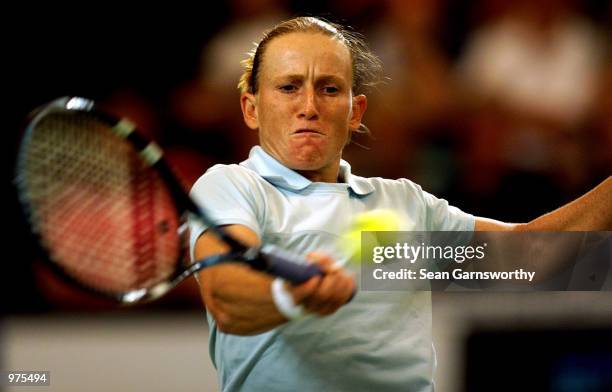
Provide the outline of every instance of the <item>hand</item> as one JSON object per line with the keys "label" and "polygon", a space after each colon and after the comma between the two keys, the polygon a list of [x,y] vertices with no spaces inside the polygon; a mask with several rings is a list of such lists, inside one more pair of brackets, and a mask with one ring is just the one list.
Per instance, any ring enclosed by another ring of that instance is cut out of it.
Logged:
{"label": "hand", "polygon": [[295,303],[303,305],[308,312],[315,313],[323,316],[332,314],[348,301],[352,296],[355,290],[355,281],[354,274],[348,272],[334,263],[334,260],[326,254],[317,252],[312,252],[307,255],[307,259],[312,262],[317,264],[324,272],[324,276],[316,276],[301,284],[288,287],[293,296]]}

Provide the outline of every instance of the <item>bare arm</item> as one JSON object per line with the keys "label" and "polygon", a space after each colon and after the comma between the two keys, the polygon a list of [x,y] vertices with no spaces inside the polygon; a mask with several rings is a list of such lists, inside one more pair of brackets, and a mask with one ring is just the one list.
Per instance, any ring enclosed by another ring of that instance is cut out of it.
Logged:
{"label": "bare arm", "polygon": [[541,216],[527,223],[517,224],[512,224],[481,217],[476,218],[475,231],[505,231],[509,230],[532,231],[587,231],[612,230],[612,175],[596,187],[577,199],[551,212]]}
{"label": "bare arm", "polygon": [[[541,216],[527,223],[519,224],[505,223],[491,219],[478,217],[475,226],[475,231],[488,231],[492,232],[503,231],[595,231],[612,230],[612,176],[608,178],[592,190],[575,200],[551,212]],[[581,244],[580,237],[573,236],[541,237],[536,236],[526,237],[505,237],[504,241],[495,240],[497,233],[485,233],[490,236],[489,242],[497,241],[498,255],[490,254],[487,263],[478,264],[478,268],[501,271],[511,268],[525,268],[529,271],[536,272],[535,281],[543,281],[567,266],[574,261]],[[527,260],[538,260],[537,263],[524,264]]]}
{"label": "bare arm", "polygon": [[[202,270],[199,275],[202,298],[217,323],[218,328],[223,332],[241,335],[250,335],[264,332],[284,323],[288,320],[279,313],[273,301],[270,288],[273,277],[264,273],[256,271],[241,263],[227,263]],[[354,288],[353,279],[343,271],[331,268],[329,261],[320,256],[315,256],[311,259],[318,261],[327,273],[324,278],[315,277],[304,283],[290,288],[296,303],[304,304],[307,310],[324,315],[332,313],[348,300]],[[229,247],[209,233],[205,233],[196,242],[195,253],[196,259],[227,251]],[[255,232],[242,225],[231,225],[226,227],[230,234],[248,245],[258,245],[260,241]]]}

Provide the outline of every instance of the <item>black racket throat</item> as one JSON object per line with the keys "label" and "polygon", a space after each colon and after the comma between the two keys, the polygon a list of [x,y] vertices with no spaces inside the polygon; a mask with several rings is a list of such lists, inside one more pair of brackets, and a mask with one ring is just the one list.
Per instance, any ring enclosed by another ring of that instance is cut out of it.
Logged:
{"label": "black racket throat", "polygon": [[[54,268],[62,276],[91,292],[129,304],[153,300],[165,294],[188,276],[204,268],[228,261],[241,261],[256,269],[298,284],[323,273],[317,266],[307,264],[302,258],[267,245],[251,248],[231,235],[208,215],[205,208],[192,200],[164,158],[162,150],[156,143],[142,135],[129,120],[117,118],[98,110],[93,101],[78,97],[63,97],[39,108],[31,115],[21,144],[16,169],[16,185],[25,214]],[[226,254],[211,256],[187,265],[186,217],[190,215],[231,248]]]}

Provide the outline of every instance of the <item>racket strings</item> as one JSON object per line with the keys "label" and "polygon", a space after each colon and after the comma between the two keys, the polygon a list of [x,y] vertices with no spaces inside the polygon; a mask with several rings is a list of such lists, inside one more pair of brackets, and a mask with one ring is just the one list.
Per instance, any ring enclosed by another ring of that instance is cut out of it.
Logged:
{"label": "racket strings", "polygon": [[132,231],[135,258],[133,266],[135,270],[135,274],[138,278],[138,285],[146,284],[147,280],[154,276],[155,272],[155,264],[148,262],[155,257],[155,228],[154,215],[150,213],[153,209],[154,197],[154,180],[147,171],[137,170],[142,162],[136,157],[130,157],[130,163],[133,167],[134,177],[132,183],[133,190],[132,195],[133,208],[132,209],[132,216],[133,220]]}
{"label": "racket strings", "polygon": [[59,112],[46,115],[32,129],[21,162],[19,184],[20,192],[29,210],[29,220],[49,252],[51,260],[80,282],[97,290],[118,294],[141,288],[147,288],[168,278],[174,272],[180,250],[180,242],[177,235],[178,215],[166,186],[154,170],[146,166],[129,143],[114,134],[108,125],[85,113],[71,113]]}

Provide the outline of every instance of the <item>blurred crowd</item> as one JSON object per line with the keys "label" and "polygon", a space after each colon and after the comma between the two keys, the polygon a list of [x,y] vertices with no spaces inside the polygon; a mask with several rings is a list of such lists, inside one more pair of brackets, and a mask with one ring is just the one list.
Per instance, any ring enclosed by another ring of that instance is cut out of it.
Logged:
{"label": "blurred crowd", "polygon": [[[229,6],[226,22],[202,44],[201,53],[192,76],[171,87],[165,98],[166,112],[161,116],[143,93],[133,89],[119,89],[102,100],[108,109],[132,119],[164,145],[175,168],[188,188],[211,164],[243,161],[258,135],[243,124],[236,85],[241,72],[240,62],[265,30],[277,22],[307,12],[349,25],[364,34],[372,50],[384,61],[385,79],[370,95],[365,121],[372,135],[359,135],[344,153],[356,173],[363,176],[406,177],[422,185],[424,189],[473,214],[509,221],[526,221],[577,197],[612,172],[612,55],[610,43],[612,20],[612,3],[569,0],[488,0],[474,1],[432,0],[337,0],[318,5],[315,13],[289,0],[233,0]],[[194,286],[185,290],[191,296]]]}
{"label": "blurred crowd", "polygon": [[[580,194],[612,171],[612,57],[609,43],[612,7],[569,0],[515,1],[489,0],[466,2],[435,0],[336,0],[326,4],[324,14],[334,20],[351,25],[364,34],[373,50],[384,61],[386,79],[370,96],[365,122],[373,134],[356,138],[345,154],[357,174],[367,176],[408,177],[432,192],[473,213],[508,220],[523,221],[553,208]],[[301,12],[290,2],[276,0],[232,1],[229,21],[203,46],[200,67],[194,78],[177,87],[168,101],[173,118],[197,152],[207,154],[207,162],[236,162],[244,159],[258,136],[243,125],[239,106],[236,82],[241,72],[240,61],[265,29],[277,22]]]}

